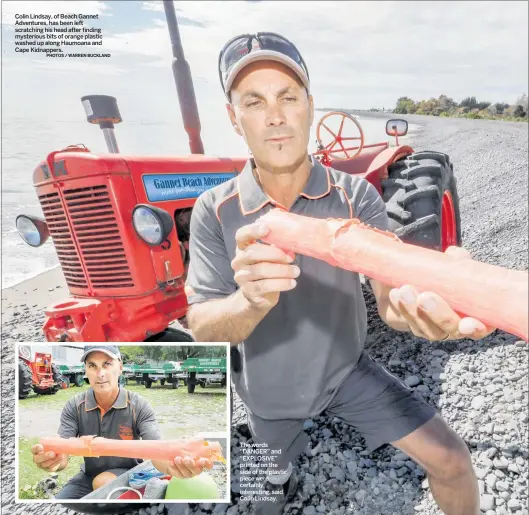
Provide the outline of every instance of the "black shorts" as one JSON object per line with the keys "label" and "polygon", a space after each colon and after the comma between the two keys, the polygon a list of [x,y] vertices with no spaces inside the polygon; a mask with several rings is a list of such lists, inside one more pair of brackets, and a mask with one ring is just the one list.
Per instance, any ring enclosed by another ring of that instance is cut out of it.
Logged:
{"label": "black shorts", "polygon": [[[70,479],[58,493],[55,497],[57,499],[61,499],[65,500],[70,499],[80,499],[93,492],[92,482],[94,478],[81,471]],[[110,469],[106,472],[110,472],[114,474],[118,477],[128,471],[128,469],[120,468]]]}
{"label": "black shorts", "polygon": [[[428,421],[438,412],[429,405],[416,393],[399,379],[377,363],[364,351],[357,365],[340,386],[329,406],[325,410],[325,414],[337,417],[355,428],[365,439],[367,449],[370,453],[384,444],[394,442],[408,435]],[[293,463],[300,454],[305,451],[310,439],[303,429],[305,420],[266,420],[248,412],[249,428],[256,443],[266,443],[270,449],[281,449],[280,460],[277,464],[279,468],[286,468],[289,462]]]}

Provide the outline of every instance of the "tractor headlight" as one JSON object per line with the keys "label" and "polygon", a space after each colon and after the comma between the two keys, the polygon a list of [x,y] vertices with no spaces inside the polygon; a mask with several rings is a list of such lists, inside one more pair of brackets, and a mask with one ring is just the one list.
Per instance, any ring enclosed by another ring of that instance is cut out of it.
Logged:
{"label": "tractor headlight", "polygon": [[163,243],[169,235],[174,225],[172,217],[165,211],[156,207],[148,205],[137,205],[134,209],[132,215],[133,225],[139,237],[148,244],[153,246],[157,246]]}
{"label": "tractor headlight", "polygon": [[24,215],[19,215],[16,219],[16,227],[19,234],[24,241],[29,245],[33,247],[39,247],[49,238],[49,230],[46,222],[42,219],[34,216]]}

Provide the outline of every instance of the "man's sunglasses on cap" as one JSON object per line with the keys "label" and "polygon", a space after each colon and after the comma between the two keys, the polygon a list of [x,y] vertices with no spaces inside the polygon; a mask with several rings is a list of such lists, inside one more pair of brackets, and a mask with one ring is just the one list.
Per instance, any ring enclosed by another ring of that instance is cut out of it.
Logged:
{"label": "man's sunglasses on cap", "polygon": [[293,61],[294,63],[307,78],[302,78],[308,90],[308,85],[309,75],[307,67],[301,55],[294,44],[281,35],[270,32],[259,32],[255,34],[245,34],[237,36],[226,43],[219,55],[218,64],[220,81],[225,94],[227,94],[235,77],[230,75],[236,64],[240,62],[244,57],[254,52],[259,52],[264,54],[269,51],[271,56],[275,55],[281,61],[280,57],[283,56]]}

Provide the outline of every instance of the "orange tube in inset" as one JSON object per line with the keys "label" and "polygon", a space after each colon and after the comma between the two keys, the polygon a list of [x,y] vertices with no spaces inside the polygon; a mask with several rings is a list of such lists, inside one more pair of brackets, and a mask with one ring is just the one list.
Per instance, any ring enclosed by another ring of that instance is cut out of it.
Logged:
{"label": "orange tube in inset", "polygon": [[203,439],[192,440],[188,441],[180,440],[117,440],[91,436],[85,436],[67,439],[55,436],[41,438],[39,442],[43,447],[45,452],[53,451],[58,454],[66,454],[75,456],[92,457],[110,456],[137,459],[170,461],[177,457],[189,457],[195,460],[206,458],[213,461],[227,462],[222,455],[222,449],[219,442],[209,442]]}
{"label": "orange tube in inset", "polygon": [[369,227],[356,220],[329,219],[323,220],[294,214],[278,209],[273,209],[256,221],[267,225],[270,231],[262,240],[279,248],[323,260],[332,265],[362,274],[396,288],[406,284],[412,285],[420,292],[432,292],[438,294],[459,314],[477,319],[490,326],[504,330],[528,341],[529,312],[528,299],[529,278],[527,272],[513,270],[468,259],[459,259],[443,253],[404,243],[394,234]]}

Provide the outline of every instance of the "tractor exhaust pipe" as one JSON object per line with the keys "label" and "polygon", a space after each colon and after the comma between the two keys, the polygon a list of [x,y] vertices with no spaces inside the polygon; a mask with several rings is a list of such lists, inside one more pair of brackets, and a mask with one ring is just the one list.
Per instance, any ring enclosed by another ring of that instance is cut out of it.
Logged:
{"label": "tractor exhaust pipe", "polygon": [[190,150],[192,154],[204,154],[204,149],[200,134],[201,130],[201,126],[191,73],[189,65],[185,58],[179,32],[173,0],[163,0],[164,7],[171,41],[173,57],[172,68],[185,130],[188,133]]}

